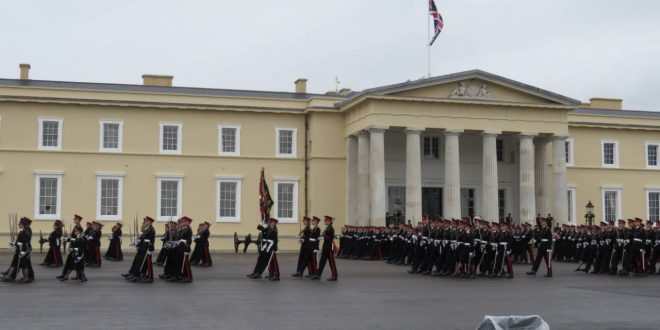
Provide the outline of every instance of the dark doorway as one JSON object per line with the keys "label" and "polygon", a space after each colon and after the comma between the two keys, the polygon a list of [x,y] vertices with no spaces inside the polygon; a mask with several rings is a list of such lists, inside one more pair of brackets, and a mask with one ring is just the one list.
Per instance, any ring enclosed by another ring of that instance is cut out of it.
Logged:
{"label": "dark doorway", "polygon": [[[442,214],[442,188],[422,187],[422,213],[429,215],[432,219],[440,218]],[[422,220],[420,219],[416,219],[413,223]]]}

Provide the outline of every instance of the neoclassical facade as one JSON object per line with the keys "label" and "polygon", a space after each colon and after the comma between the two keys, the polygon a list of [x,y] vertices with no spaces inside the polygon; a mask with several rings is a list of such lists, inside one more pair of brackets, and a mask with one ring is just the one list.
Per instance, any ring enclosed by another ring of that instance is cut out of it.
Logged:
{"label": "neoclassical facade", "polygon": [[[280,231],[284,249],[297,249],[296,239],[302,215],[336,215],[338,224],[383,226],[393,213],[414,223],[425,213],[433,217],[456,218],[480,216],[494,222],[510,213],[515,221],[532,222],[536,215],[551,213],[557,223],[583,224],[586,203],[593,202],[597,220],[637,217],[660,219],[660,166],[657,159],[660,146],[660,116],[657,112],[622,110],[622,100],[595,98],[586,103],[479,70],[422,79],[355,92],[346,89],[322,94],[307,93],[305,78],[296,81],[292,92],[176,87],[171,76],[145,75],[141,85],[73,82],[31,79],[28,65],[21,65],[20,78],[0,80],[0,214],[15,212],[35,219],[34,230],[47,233],[54,218],[69,222],[75,212],[90,220],[131,223],[134,217],[151,216],[159,220],[158,231],[165,221],[186,215],[198,221],[213,222],[212,249],[228,250],[234,231],[241,236],[254,231],[259,215],[257,204],[259,172],[263,166],[275,203],[272,215],[281,220]],[[0,221],[0,235],[8,235],[8,224]]]}

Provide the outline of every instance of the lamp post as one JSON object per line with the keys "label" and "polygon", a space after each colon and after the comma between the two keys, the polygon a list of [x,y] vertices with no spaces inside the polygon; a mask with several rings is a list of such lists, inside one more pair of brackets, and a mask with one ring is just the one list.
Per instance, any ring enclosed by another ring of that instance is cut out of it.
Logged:
{"label": "lamp post", "polygon": [[589,201],[586,206],[586,209],[587,211],[585,215],[586,224],[589,226],[593,226],[593,224],[595,216],[593,212],[594,208],[594,206],[591,201]]}

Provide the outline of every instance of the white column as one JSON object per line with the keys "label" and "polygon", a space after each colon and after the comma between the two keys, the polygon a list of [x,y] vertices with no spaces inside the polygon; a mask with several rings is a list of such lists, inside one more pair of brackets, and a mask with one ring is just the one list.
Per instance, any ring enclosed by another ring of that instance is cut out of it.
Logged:
{"label": "white column", "polygon": [[482,176],[482,200],[483,210],[481,215],[484,220],[491,221],[499,221],[498,202],[498,169],[496,143],[496,138],[499,132],[485,132],[482,134],[483,140]]}
{"label": "white column", "polygon": [[352,135],[346,138],[346,201],[347,212],[346,223],[353,226],[357,225],[359,217],[358,214],[358,185],[357,181],[358,173],[358,140],[356,136]]}
{"label": "white column", "polygon": [[370,192],[369,190],[370,200],[370,226],[385,226],[386,222],[387,203],[387,199],[385,183],[384,139],[384,133],[386,128],[380,127],[373,127],[369,128],[370,135],[369,182]]}
{"label": "white column", "polygon": [[549,190],[547,170],[547,148],[549,141],[544,138],[538,138],[535,142],[534,150],[535,156],[535,190],[536,212],[541,214],[545,218],[550,211],[549,204],[550,193]]}
{"label": "white column", "polygon": [[568,205],[566,179],[566,162],[565,145],[566,137],[560,136],[554,136],[552,140],[553,158],[553,211],[552,215],[556,224],[563,224],[567,223],[568,217]]}
{"label": "white column", "polygon": [[416,223],[421,220],[422,216],[421,173],[421,143],[420,136],[423,129],[413,128],[406,128],[406,139],[407,143],[406,148],[406,200],[405,211],[406,219],[410,219],[412,223]]}
{"label": "white column", "polygon": [[520,170],[520,183],[519,194],[520,200],[519,204],[520,210],[519,214],[521,223],[527,222],[534,223],[536,214],[535,209],[535,195],[534,156],[534,149],[533,138],[534,134],[526,133],[522,133],[520,136],[520,154],[519,158]]}
{"label": "white column", "polygon": [[461,189],[460,175],[459,136],[464,130],[449,129],[445,131],[445,161],[444,159],[445,166],[443,196],[443,217],[446,219],[461,219],[460,187]]}
{"label": "white column", "polygon": [[357,221],[357,225],[362,226],[368,225],[370,211],[369,188],[369,133],[362,131],[357,134],[358,138],[358,157],[357,180],[357,190],[358,194],[357,198],[358,202],[357,213],[358,217]]}

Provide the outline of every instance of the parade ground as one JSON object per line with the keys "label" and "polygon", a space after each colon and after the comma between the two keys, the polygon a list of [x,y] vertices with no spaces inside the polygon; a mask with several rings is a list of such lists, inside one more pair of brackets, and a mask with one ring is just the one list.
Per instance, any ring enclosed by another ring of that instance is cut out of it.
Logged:
{"label": "parade ground", "polygon": [[[87,268],[88,282],[69,281],[64,283],[54,278],[61,270],[35,265],[36,281],[30,284],[0,283],[0,317],[3,329],[280,329],[475,329],[485,315],[522,315],[539,314],[554,329],[656,329],[660,327],[657,308],[660,304],[660,276],[652,275],[646,278],[624,278],[573,272],[575,264],[554,264],[555,278],[547,279],[542,276],[543,266],[537,277],[526,277],[527,265],[515,265],[515,279],[450,279],[406,274],[407,267],[389,265],[383,262],[338,259],[339,282],[316,281],[289,277],[294,268],[297,256],[293,254],[280,254],[281,281],[251,280],[244,276],[252,271],[256,256],[249,254],[215,254],[213,268],[193,268],[194,282],[190,284],[168,283],[157,279],[151,284],[128,283],[119,275],[129,268],[131,256],[118,263],[104,262],[101,269]],[[4,268],[9,264],[9,252],[0,252],[0,267]],[[33,263],[38,264],[44,256],[34,252]],[[156,275],[162,268],[154,267]]]}

